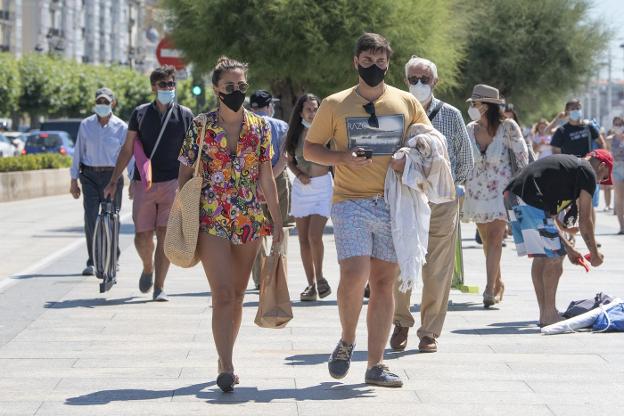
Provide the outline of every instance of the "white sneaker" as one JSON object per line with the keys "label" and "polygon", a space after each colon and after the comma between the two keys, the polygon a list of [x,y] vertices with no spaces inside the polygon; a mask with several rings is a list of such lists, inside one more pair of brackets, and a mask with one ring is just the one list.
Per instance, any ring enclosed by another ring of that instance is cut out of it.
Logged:
{"label": "white sneaker", "polygon": [[154,301],[163,302],[167,302],[170,300],[164,291],[164,290],[155,288],[153,292],[153,299]]}

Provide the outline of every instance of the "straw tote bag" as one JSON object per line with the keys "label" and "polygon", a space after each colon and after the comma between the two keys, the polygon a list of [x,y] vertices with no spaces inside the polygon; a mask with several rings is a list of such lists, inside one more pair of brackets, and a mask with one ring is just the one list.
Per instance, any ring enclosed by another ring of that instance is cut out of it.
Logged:
{"label": "straw tote bag", "polygon": [[195,168],[193,177],[184,184],[177,194],[173,203],[168,220],[164,246],[165,255],[174,264],[180,267],[186,268],[195,266],[199,261],[197,253],[197,243],[199,231],[200,201],[203,179],[203,175],[199,174],[201,163],[201,157],[206,127],[206,117],[202,115],[202,125]]}

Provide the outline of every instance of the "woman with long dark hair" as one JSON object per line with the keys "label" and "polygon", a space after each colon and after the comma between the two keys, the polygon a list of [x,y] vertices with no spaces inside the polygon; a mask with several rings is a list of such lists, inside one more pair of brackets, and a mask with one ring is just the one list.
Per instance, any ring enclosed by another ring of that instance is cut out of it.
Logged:
{"label": "woman with long dark hair", "polygon": [[[194,174],[193,166],[199,155],[201,163],[200,171],[204,181],[200,201],[200,230],[197,249],[212,292],[212,331],[219,359],[217,385],[225,392],[230,392],[239,381],[234,372],[233,357],[233,348],[241,325],[243,300],[250,276],[252,265],[262,237],[271,234],[271,228],[259,204],[257,191],[261,186],[273,223],[273,245],[281,243],[283,236],[282,221],[271,163],[271,130],[265,119],[242,108],[248,86],[246,79],[247,65],[233,59],[221,57],[213,71],[212,80],[214,94],[218,99],[218,110],[194,118],[180,153],[179,185],[180,189]],[[198,145],[205,125],[205,131],[202,148]]]}
{"label": "woman with long dark hair", "polygon": [[319,98],[312,94],[305,94],[298,99],[291,115],[286,141],[286,149],[288,156],[288,166],[297,178],[293,182],[291,198],[291,214],[295,219],[300,246],[301,256],[308,284],[300,296],[301,301],[315,301],[318,297],[323,298],[331,294],[331,289],[322,272],[324,249],[322,238],[325,225],[330,215],[332,196],[332,178],[328,167],[307,161],[303,156],[303,146],[308,129],[312,122],[320,104]]}
{"label": "woman with long dark hair", "polygon": [[472,122],[466,126],[472,143],[475,166],[465,185],[465,198],[463,206],[463,220],[475,222],[482,240],[486,260],[487,282],[483,297],[484,307],[489,307],[502,301],[504,290],[504,284],[501,277],[500,263],[503,242],[507,227],[507,214],[502,193],[512,177],[514,158],[516,168],[524,168],[528,163],[528,151],[519,126],[513,119],[506,119],[502,113],[500,106],[503,102],[496,88],[481,84],[475,86],[471,97],[467,101],[471,104],[468,112]]}

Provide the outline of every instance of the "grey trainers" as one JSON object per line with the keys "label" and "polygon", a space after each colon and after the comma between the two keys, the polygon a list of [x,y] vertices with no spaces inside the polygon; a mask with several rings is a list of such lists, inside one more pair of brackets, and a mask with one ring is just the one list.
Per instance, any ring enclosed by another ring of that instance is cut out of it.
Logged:
{"label": "grey trainers", "polygon": [[90,265],[89,266],[85,266],[87,267],[82,271],[82,275],[85,276],[92,276],[96,273],[95,272],[94,266]]}
{"label": "grey trainers", "polygon": [[345,377],[349,369],[354,347],[354,343],[350,345],[341,340],[340,340],[338,344],[329,359],[328,366],[329,372],[332,377],[336,379],[341,379]]}
{"label": "grey trainers", "polygon": [[142,272],[140,277],[139,284],[139,288],[142,293],[147,293],[151,288],[153,284],[153,272],[151,273],[146,273]]}
{"label": "grey trainers", "polygon": [[367,370],[365,374],[365,383],[385,387],[402,387],[403,383],[400,377],[396,374],[392,373],[386,365],[382,364],[378,364],[373,367]]}
{"label": "grey trainers", "polygon": [[153,299],[154,301],[163,302],[167,302],[170,300],[169,299],[165,292],[161,289],[155,288],[153,292]]}

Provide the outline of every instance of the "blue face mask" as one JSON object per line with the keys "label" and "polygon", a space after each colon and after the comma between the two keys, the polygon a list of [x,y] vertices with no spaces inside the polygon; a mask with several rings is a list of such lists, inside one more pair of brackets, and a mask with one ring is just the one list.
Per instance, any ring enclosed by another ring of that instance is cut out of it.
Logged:
{"label": "blue face mask", "polygon": [[104,118],[108,116],[112,113],[112,108],[111,104],[96,104],[94,110],[97,115],[102,118]]}
{"label": "blue face mask", "polygon": [[157,93],[157,98],[160,103],[164,105],[168,105],[173,102],[173,101],[175,97],[175,90],[158,90]]}
{"label": "blue face mask", "polygon": [[582,111],[580,110],[573,110],[569,112],[569,118],[574,121],[577,121],[581,119],[582,117]]}
{"label": "blue face mask", "polygon": [[301,122],[304,127],[309,129],[311,125],[312,124],[308,122],[304,119],[302,119]]}

